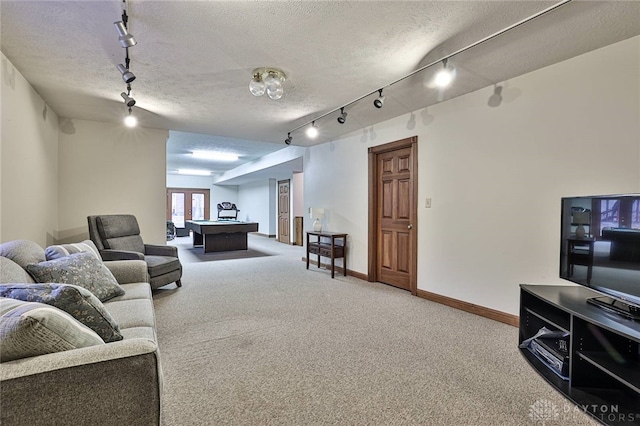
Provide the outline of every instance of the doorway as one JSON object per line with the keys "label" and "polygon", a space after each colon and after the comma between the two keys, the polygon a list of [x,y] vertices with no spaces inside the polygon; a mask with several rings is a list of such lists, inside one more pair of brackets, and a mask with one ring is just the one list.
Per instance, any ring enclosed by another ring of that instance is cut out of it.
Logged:
{"label": "doorway", "polygon": [[369,281],[378,281],[410,291],[415,296],[417,292],[417,147],[418,138],[415,136],[379,146],[369,148],[369,266],[368,275]]}
{"label": "doorway", "polygon": [[167,188],[167,207],[166,218],[174,223],[175,227],[179,229],[185,228],[185,220],[206,220],[210,219],[210,189],[184,188]]}
{"label": "doorway", "polygon": [[278,182],[278,241],[286,244],[290,244],[290,191],[290,180],[283,180]]}

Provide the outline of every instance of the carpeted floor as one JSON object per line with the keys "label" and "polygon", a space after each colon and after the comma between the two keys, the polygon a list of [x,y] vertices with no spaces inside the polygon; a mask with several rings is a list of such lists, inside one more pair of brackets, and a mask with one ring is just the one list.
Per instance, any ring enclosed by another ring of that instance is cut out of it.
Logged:
{"label": "carpeted floor", "polygon": [[596,424],[542,380],[518,353],[516,328],[415,297],[399,289],[340,275],[331,280],[329,271],[312,267],[307,271],[301,259],[304,254],[302,247],[288,246],[260,236],[249,235],[249,247],[263,255],[203,261],[208,255],[194,253],[189,236],[174,240],[184,264],[183,287],[160,289],[154,295],[164,378],[163,416],[165,425],[471,425]]}

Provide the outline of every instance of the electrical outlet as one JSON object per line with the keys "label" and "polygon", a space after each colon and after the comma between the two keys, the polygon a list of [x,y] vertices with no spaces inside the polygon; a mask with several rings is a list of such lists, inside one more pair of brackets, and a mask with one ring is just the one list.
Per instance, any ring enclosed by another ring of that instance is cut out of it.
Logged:
{"label": "electrical outlet", "polygon": [[432,201],[431,198],[426,198],[425,203],[425,208],[431,208]]}

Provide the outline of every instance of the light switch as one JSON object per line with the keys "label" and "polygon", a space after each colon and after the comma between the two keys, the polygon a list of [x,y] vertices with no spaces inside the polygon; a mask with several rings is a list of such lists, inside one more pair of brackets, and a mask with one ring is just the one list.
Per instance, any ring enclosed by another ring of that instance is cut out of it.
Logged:
{"label": "light switch", "polygon": [[426,198],[425,203],[425,208],[431,208],[431,202],[432,202],[431,198]]}

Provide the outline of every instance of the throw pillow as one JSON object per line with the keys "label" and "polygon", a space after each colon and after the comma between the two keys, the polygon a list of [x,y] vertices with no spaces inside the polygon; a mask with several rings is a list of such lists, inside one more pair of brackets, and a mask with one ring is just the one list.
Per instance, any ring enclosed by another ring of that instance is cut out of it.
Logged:
{"label": "throw pillow", "polygon": [[45,283],[43,284],[0,284],[0,297],[6,297],[23,301],[42,303],[53,306],[66,312],[99,335],[105,343],[123,340],[119,327],[99,299],[88,290],[81,287],[67,284]]}
{"label": "throw pillow", "polygon": [[126,292],[119,285],[113,275],[106,266],[91,253],[82,252],[73,254],[61,258],[27,265],[26,268],[36,281],[42,283],[63,283],[77,285],[85,288],[92,292],[102,302],[123,294]]}
{"label": "throw pillow", "polygon": [[0,345],[2,349],[0,353],[0,362],[4,362],[51,353],[103,344],[102,340],[96,333],[77,321],[67,313],[49,305],[33,302],[24,302],[12,299],[0,298]]}
{"label": "throw pillow", "polygon": [[74,253],[85,252],[91,253],[95,255],[96,259],[101,260],[101,256],[98,250],[92,240],[86,240],[79,243],[75,243],[58,245],[53,245],[46,248],[45,251],[46,260],[52,260],[67,256]]}

